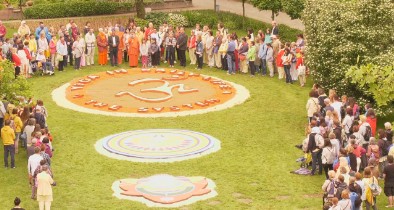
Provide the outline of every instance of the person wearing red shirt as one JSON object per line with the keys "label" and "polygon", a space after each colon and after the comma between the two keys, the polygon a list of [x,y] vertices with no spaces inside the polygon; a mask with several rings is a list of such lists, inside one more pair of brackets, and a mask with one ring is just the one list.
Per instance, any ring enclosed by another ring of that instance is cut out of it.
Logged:
{"label": "person wearing red shirt", "polygon": [[278,71],[279,79],[283,79],[285,75],[283,62],[282,59],[283,54],[284,56],[285,50],[284,51],[285,46],[283,45],[281,45],[280,50],[278,53],[277,57],[273,59],[276,59],[276,65],[278,69]]}
{"label": "person wearing red shirt", "polygon": [[11,48],[12,58],[12,62],[14,63],[15,69],[15,79],[20,73],[20,68],[22,64],[20,59],[18,55],[16,53],[16,48]]}

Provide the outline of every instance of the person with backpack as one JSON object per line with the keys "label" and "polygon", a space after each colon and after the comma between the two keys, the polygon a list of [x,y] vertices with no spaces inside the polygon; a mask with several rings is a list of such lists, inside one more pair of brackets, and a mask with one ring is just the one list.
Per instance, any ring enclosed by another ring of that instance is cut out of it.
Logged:
{"label": "person with backpack", "polygon": [[18,115],[18,110],[17,108],[13,108],[12,113],[9,119],[10,119],[11,123],[10,122],[10,127],[14,130],[15,134],[14,144],[15,148],[15,154],[18,154],[19,136],[20,137],[23,124],[19,116]]}
{"label": "person with backpack", "polygon": [[373,159],[375,160],[375,164],[377,164],[379,163],[380,155],[380,149],[378,145],[376,143],[375,138],[371,138],[367,151],[367,155],[366,153],[368,159],[371,160],[369,159]]}
{"label": "person with backpack", "polygon": [[336,175],[335,171],[331,170],[329,171],[328,172],[328,179],[326,179],[322,186],[322,190],[324,191],[323,200],[323,205],[328,202],[329,202],[335,197],[336,191],[336,184],[335,177]]}
{"label": "person with backpack", "polygon": [[312,168],[311,175],[314,175],[316,171],[316,164],[320,165],[319,166],[319,175],[323,174],[322,173],[323,166],[322,165],[322,149],[324,145],[324,140],[322,136],[320,135],[320,131],[319,127],[313,127],[310,135],[309,136],[308,148],[308,152],[311,152],[312,156]]}
{"label": "person with backpack", "polygon": [[342,128],[343,128],[347,138],[349,138],[349,137],[352,133],[352,127],[354,119],[353,115],[353,111],[350,107],[346,109],[346,114],[343,120],[342,124]]}
{"label": "person with backpack", "polygon": [[348,191],[349,189],[349,197],[352,203],[352,210],[360,210],[361,205],[362,201],[361,199],[362,193],[362,188],[356,182],[356,177],[350,177],[349,182]]}
{"label": "person with backpack", "polygon": [[372,133],[372,129],[370,125],[367,121],[367,118],[363,115],[360,116],[359,129],[359,133],[363,136],[364,140],[368,142],[369,141],[371,137],[373,137]]}
{"label": "person with backpack", "polygon": [[389,208],[394,207],[394,164],[394,160],[393,156],[389,155],[387,158],[387,162],[388,164],[384,167],[383,171],[384,183],[384,192],[385,194],[388,198],[388,202],[389,204],[385,207]]}
{"label": "person with backpack", "polygon": [[336,150],[332,145],[329,139],[325,139],[324,142],[324,146],[322,150],[322,162],[326,177],[326,179],[329,179],[329,175],[328,174],[329,170],[333,170],[333,163],[337,156]]}
{"label": "person with backpack", "polygon": [[378,144],[380,151],[381,157],[379,160],[379,164],[380,178],[383,178],[383,169],[386,164],[387,156],[389,152],[391,146],[391,142],[387,141],[385,132],[383,129],[379,129],[378,131],[379,141],[378,139]]}
{"label": "person with backpack", "polygon": [[377,210],[377,202],[376,204],[377,199],[376,198],[377,194],[373,193],[371,187],[378,185],[378,181],[375,176],[372,175],[372,172],[370,168],[368,166],[364,171],[364,176],[363,180],[365,188],[365,201],[364,203],[366,207],[366,210],[369,210],[371,207],[375,210]]}

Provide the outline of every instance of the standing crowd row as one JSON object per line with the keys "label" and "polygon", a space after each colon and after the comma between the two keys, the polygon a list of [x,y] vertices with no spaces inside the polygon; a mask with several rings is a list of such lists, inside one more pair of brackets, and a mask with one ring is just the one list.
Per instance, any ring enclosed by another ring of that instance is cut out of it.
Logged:
{"label": "standing crowd row", "polygon": [[383,190],[379,186],[379,179],[384,179],[384,192],[388,199],[388,205],[385,207],[394,207],[394,159],[393,134],[391,122],[384,122],[384,128],[377,128],[377,116],[371,104],[367,104],[363,107],[358,106],[356,98],[343,95],[339,97],[334,89],[330,89],[327,97],[324,89],[315,84],[309,95],[310,97],[307,102],[306,107],[309,125],[308,125],[306,131],[307,136],[301,145],[297,146],[305,153],[306,166],[313,166],[310,175],[323,174],[323,169],[326,180],[322,187],[324,194],[323,201],[324,209],[341,210],[354,210],[361,209],[363,203],[366,209],[377,209],[376,198]]}
{"label": "standing crowd row", "polygon": [[10,38],[5,38],[6,31],[5,26],[0,23],[0,30],[5,32],[0,34],[2,56],[14,62],[16,75],[22,75],[28,78],[33,72],[40,71],[52,75],[56,68],[61,72],[68,64],[79,70],[84,66],[95,65],[96,46],[98,50],[98,64],[117,66],[127,61],[130,67],[137,67],[140,61],[143,68],[157,67],[162,63],[167,63],[173,68],[175,63],[179,62],[181,66],[186,67],[186,53],[188,52],[190,60],[190,65],[197,65],[196,69],[202,69],[204,64],[210,67],[226,70],[230,76],[238,72],[253,76],[257,74],[273,76],[277,73],[279,79],[285,79],[290,84],[299,79],[301,87],[305,85],[306,68],[303,61],[303,49],[305,44],[302,33],[298,35],[295,42],[281,43],[279,35],[279,29],[275,21],[272,22],[272,27],[265,30],[259,30],[255,36],[253,29],[248,29],[246,37],[239,37],[235,32],[230,34],[222,23],[218,24],[216,30],[197,24],[191,31],[189,37],[185,32],[185,27],[173,27],[165,22],[156,29],[152,22],[143,27],[138,26],[134,20],[130,19],[126,25],[108,23],[106,27],[99,28],[97,35],[88,21],[81,30],[72,19],[65,25],[60,25],[58,30],[53,27],[46,27],[42,21],[33,33],[23,20],[17,32]]}

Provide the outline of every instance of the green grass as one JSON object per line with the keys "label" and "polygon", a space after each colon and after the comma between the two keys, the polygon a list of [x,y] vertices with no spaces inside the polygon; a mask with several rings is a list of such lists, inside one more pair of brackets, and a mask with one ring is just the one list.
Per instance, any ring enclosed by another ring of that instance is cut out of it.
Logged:
{"label": "green grass", "polygon": [[[48,124],[54,137],[54,146],[56,150],[52,159],[55,178],[58,184],[54,189],[53,209],[66,210],[105,209],[149,209],[141,203],[125,200],[120,200],[112,196],[111,184],[116,180],[131,177],[145,177],[161,173],[183,176],[204,176],[216,182],[218,197],[188,205],[188,209],[321,209],[321,186],[324,180],[323,176],[308,177],[290,174],[289,172],[298,168],[299,164],[294,161],[303,154],[293,146],[302,142],[306,117],[305,105],[311,84],[304,88],[294,85],[288,85],[276,78],[259,77],[251,78],[246,75],[227,76],[223,71],[204,67],[202,73],[218,77],[245,86],[252,95],[245,103],[223,111],[185,117],[151,119],[110,117],[82,113],[59,107],[52,101],[51,94],[52,90],[73,79],[113,68],[97,66],[74,72],[69,66],[66,71],[53,76],[35,77],[29,80],[32,85],[35,99],[43,99],[49,112]],[[152,128],[175,128],[192,130],[209,134],[221,140],[222,147],[220,151],[200,158],[172,163],[137,163],[112,159],[99,154],[94,150],[94,145],[98,139],[116,133],[131,130]],[[38,209],[38,203],[30,199],[30,190],[28,186],[26,154],[22,148],[16,158],[16,170],[0,168],[0,210],[11,208],[15,196],[22,198],[22,206],[26,209]],[[243,198],[251,199],[252,203],[244,204],[232,194],[241,193]],[[386,205],[386,199],[382,194],[378,200],[379,207]],[[380,128],[392,116],[379,120]],[[210,201],[220,201],[219,205],[211,205]],[[194,71],[194,67],[188,66],[187,70]],[[165,63],[161,67],[168,67]],[[1,147],[0,154],[4,153]]]}

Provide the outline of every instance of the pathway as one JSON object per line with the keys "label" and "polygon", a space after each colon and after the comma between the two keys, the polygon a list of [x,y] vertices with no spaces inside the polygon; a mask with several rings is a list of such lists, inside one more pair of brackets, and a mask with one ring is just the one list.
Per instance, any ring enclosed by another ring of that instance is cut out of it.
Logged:
{"label": "pathway", "polygon": [[[247,17],[270,23],[271,21],[271,11],[265,10],[261,11],[254,7],[249,3],[245,3],[245,13],[246,17]],[[228,0],[215,0],[218,2],[215,4],[219,5],[221,11],[227,11],[241,15],[242,15],[242,4],[240,1]],[[297,19],[293,20],[285,13],[281,13],[274,18],[278,24],[284,24],[297,29],[304,30],[304,26],[301,20]],[[214,0],[193,0],[194,10],[209,9],[214,9]]]}
{"label": "pathway", "polygon": [[[245,3],[245,9],[246,17],[252,18],[261,21],[269,23],[271,22],[271,11],[266,10],[260,11],[248,3]],[[159,11],[166,12],[175,11],[194,10],[198,10],[213,9],[214,5],[213,0],[192,0],[193,6],[194,7],[179,8],[172,10],[168,9],[158,10],[154,10],[154,12]],[[242,15],[242,4],[240,1],[232,0],[217,0],[217,4],[219,5],[221,11],[228,11],[237,14]],[[278,24],[283,24],[296,29],[304,30],[304,26],[301,20],[297,19],[293,20],[286,14],[281,12],[275,19]],[[110,15],[111,16],[135,15],[135,13],[130,13],[126,14],[122,14]],[[14,22],[18,22],[21,20],[13,20],[9,21],[3,21],[9,23]],[[70,17],[65,18],[70,20]],[[109,16],[108,14],[104,16]],[[92,15],[88,17],[93,17]]]}

